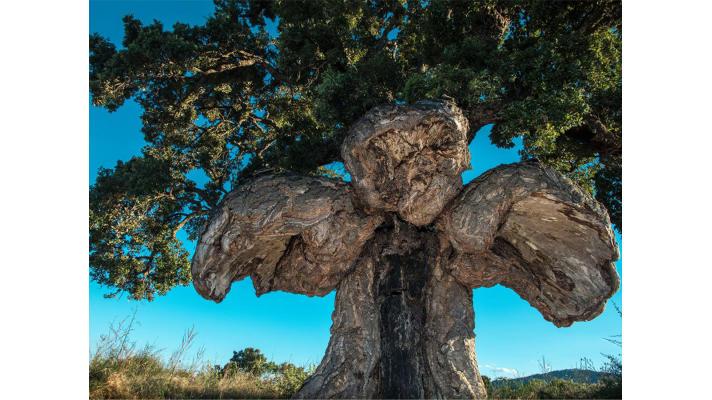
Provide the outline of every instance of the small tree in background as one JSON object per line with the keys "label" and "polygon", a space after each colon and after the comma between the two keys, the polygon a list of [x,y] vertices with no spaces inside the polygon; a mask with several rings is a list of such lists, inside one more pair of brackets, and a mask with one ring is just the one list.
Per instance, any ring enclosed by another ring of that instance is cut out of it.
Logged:
{"label": "small tree in background", "polygon": [[229,361],[220,369],[220,373],[224,375],[232,374],[238,371],[251,374],[257,377],[261,377],[264,373],[275,372],[278,370],[278,366],[273,362],[269,361],[263,353],[258,349],[249,347],[239,351],[233,351],[233,355]]}
{"label": "small tree in background", "polygon": [[295,393],[309,376],[313,369],[301,367],[288,362],[278,364],[270,360],[258,349],[249,347],[239,351],[233,351],[233,355],[229,361],[223,366],[215,365],[215,369],[219,376],[224,377],[229,377],[239,373],[249,374],[257,378],[261,378],[266,379],[273,383],[280,393]]}

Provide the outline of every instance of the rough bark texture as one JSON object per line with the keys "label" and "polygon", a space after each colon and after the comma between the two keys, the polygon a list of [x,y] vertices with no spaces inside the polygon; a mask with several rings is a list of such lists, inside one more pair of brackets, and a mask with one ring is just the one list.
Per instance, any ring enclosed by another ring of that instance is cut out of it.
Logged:
{"label": "rough bark texture", "polygon": [[478,369],[475,350],[474,317],[472,290],[459,283],[446,269],[447,260],[444,256],[448,251],[441,250],[438,262],[432,272],[427,294],[428,301],[426,330],[427,334],[426,349],[427,358],[437,392],[429,397],[448,398],[486,399],[486,391]]}
{"label": "rough bark texture", "polygon": [[499,283],[511,288],[541,312],[545,318],[558,326],[568,326],[577,321],[592,319],[602,312],[606,301],[618,289],[619,281],[613,263],[619,256],[608,216],[603,207],[562,175],[535,162],[527,162],[502,166],[489,171],[468,185],[463,191],[446,209],[437,224],[458,253],[449,266],[450,272],[466,287],[490,286]]}
{"label": "rough bark texture", "polygon": [[376,107],[354,124],[342,146],[342,156],[346,167],[352,176],[354,188],[359,198],[367,208],[375,210],[395,211],[406,221],[418,226],[428,225],[439,215],[443,208],[460,190],[462,186],[460,174],[469,167],[470,158],[467,140],[468,124],[461,111],[451,103],[437,102],[420,102],[410,106],[390,106]]}
{"label": "rough bark texture", "polygon": [[274,290],[279,290],[310,295],[324,295],[334,289],[351,267],[362,246],[381,222],[382,217],[365,215],[353,207],[350,190],[347,184],[332,179],[288,175],[284,176],[266,176],[241,186],[227,196],[211,219],[199,242],[193,259],[192,270],[194,285],[202,296],[220,302],[229,290],[232,282],[250,276],[258,295]]}
{"label": "rough bark texture", "polygon": [[297,395],[298,398],[484,398],[486,394],[477,368],[474,345],[474,316],[471,290],[463,286],[443,270],[440,243],[436,232],[430,229],[421,230],[396,219],[393,225],[380,228],[373,239],[367,243],[354,271],[339,285],[333,317],[332,336],[323,361]]}
{"label": "rough bark texture", "polygon": [[250,275],[258,294],[276,289],[319,296],[337,288],[331,339],[323,361],[296,396],[305,398],[485,398],[486,393],[476,365],[472,288],[501,284],[514,290],[557,326],[569,326],[575,321],[591,319],[601,313],[607,299],[618,289],[619,280],[612,263],[619,256],[608,216],[602,206],[560,174],[535,162],[506,165],[489,171],[462,189],[460,173],[468,167],[467,122],[452,103],[421,102],[413,106],[376,107],[354,126],[342,149],[344,161],[352,176],[352,185],[324,178],[293,176],[267,176],[243,185],[228,195],[213,215],[198,244],[191,268],[196,289],[205,297],[219,302],[227,293],[232,282]]}

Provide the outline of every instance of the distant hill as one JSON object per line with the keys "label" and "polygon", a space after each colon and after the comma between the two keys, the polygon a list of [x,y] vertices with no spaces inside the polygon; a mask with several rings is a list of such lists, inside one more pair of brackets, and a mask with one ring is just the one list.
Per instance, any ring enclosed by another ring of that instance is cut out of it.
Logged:
{"label": "distant hill", "polygon": [[523,384],[535,379],[546,381],[550,381],[556,379],[571,380],[578,383],[596,383],[605,377],[611,376],[610,373],[579,369],[564,369],[541,374],[536,374],[524,377],[507,379],[509,378],[499,378],[491,381],[491,385],[494,387],[509,385]]}

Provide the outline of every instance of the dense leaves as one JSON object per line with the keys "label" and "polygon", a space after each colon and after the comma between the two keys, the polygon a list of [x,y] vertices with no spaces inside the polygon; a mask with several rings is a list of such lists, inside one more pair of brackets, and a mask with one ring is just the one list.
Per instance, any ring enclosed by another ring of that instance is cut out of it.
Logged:
{"label": "dense leaves", "polygon": [[324,165],[340,160],[339,146],[349,126],[374,105],[392,102],[412,102],[425,98],[452,98],[464,110],[474,133],[484,125],[494,124],[490,138],[497,146],[512,147],[514,138],[523,138],[523,157],[534,157],[570,176],[606,205],[616,226],[621,229],[621,3],[605,0],[581,2],[519,1],[309,0],[216,0],[214,13],[201,27],[178,24],[167,30],[158,20],[147,25],[130,16],[124,17],[125,35],[121,48],[97,34],[90,36],[90,89],[93,103],[113,111],[127,101],[136,101],[143,109],[143,132],[147,144],[141,156],[100,173],[90,195],[90,235],[92,275],[97,281],[138,298],[149,298],[188,281],[188,257],[175,236],[183,227],[194,240],[206,216],[226,192],[251,175],[269,171],[291,170],[303,173],[325,173]]}
{"label": "dense leaves", "polygon": [[216,366],[216,368],[222,375],[227,374],[231,374],[238,371],[251,374],[257,376],[261,376],[266,373],[278,371],[279,367],[276,363],[269,361],[265,355],[258,349],[248,347],[239,351],[233,351],[233,355],[224,367]]}
{"label": "dense leaves", "polygon": [[237,374],[248,374],[257,378],[263,378],[267,376],[271,376],[276,388],[282,393],[293,394],[297,392],[307,378],[313,373],[313,369],[301,367],[288,362],[278,364],[273,361],[268,360],[266,356],[258,349],[248,347],[239,351],[233,351],[233,355],[229,361],[223,366],[215,365],[214,368],[218,375],[224,378],[228,378]]}

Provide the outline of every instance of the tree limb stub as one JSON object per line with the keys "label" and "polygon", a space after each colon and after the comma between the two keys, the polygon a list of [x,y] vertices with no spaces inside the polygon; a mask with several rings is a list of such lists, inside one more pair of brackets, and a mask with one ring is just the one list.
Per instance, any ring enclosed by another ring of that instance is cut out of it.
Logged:
{"label": "tree limb stub", "polygon": [[492,286],[499,283],[511,288],[541,312],[544,317],[558,326],[568,326],[576,321],[592,319],[602,312],[606,301],[618,289],[619,279],[613,264],[619,255],[607,212],[601,205],[562,175],[534,161],[502,166],[489,171],[470,183],[448,207],[437,223],[439,228],[449,240],[455,250],[450,266],[450,271],[460,283],[468,287]]}
{"label": "tree limb stub", "polygon": [[410,106],[384,106],[374,108],[352,126],[342,146],[342,156],[345,165],[351,174],[354,190],[366,209],[397,212],[404,220],[417,226],[428,225],[438,216],[447,202],[457,195],[462,186],[460,174],[469,167],[470,158],[467,141],[468,123],[459,108],[448,102],[421,101]]}
{"label": "tree limb stub", "polygon": [[198,244],[192,265],[192,273],[195,287],[202,296],[219,302],[226,296],[232,282],[250,276],[258,295],[275,290],[312,295],[324,295],[333,290],[348,271],[362,246],[382,220],[381,215],[367,216],[353,208],[350,188],[345,183],[325,178],[285,175],[281,176],[264,176],[242,186],[229,194],[214,213]]}

